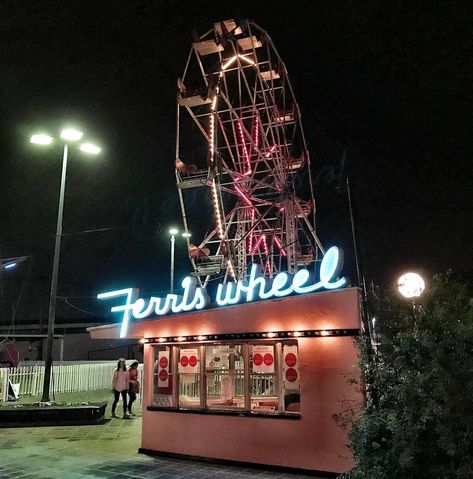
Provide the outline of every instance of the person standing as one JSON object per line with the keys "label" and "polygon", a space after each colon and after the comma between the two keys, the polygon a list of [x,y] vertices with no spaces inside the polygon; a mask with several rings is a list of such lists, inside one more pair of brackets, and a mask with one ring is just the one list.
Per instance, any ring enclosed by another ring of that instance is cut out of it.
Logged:
{"label": "person standing", "polygon": [[118,417],[115,412],[117,404],[121,395],[123,403],[123,419],[130,419],[130,417],[127,413],[127,394],[129,382],[129,373],[126,367],[126,362],[124,358],[120,358],[118,361],[117,367],[114,372],[112,382],[112,388],[114,395],[114,401],[112,405],[112,418],[117,418]]}
{"label": "person standing", "polygon": [[140,391],[140,384],[138,380],[138,361],[134,361],[131,365],[128,371],[129,373],[129,387],[128,392],[129,396],[128,409],[128,413],[130,416],[134,416],[132,410],[132,406],[135,400],[137,395]]}

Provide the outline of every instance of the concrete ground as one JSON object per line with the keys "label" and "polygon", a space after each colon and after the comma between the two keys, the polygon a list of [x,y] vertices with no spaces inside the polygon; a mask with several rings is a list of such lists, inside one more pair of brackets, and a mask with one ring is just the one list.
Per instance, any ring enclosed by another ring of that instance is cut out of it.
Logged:
{"label": "concrete ground", "polygon": [[[93,426],[70,426],[22,428],[0,428],[0,479],[22,478],[33,479],[60,479],[99,478],[132,479],[147,478],[172,479],[180,478],[217,479],[235,479],[256,478],[260,479],[281,478],[293,479],[307,477],[315,477],[266,470],[214,464],[137,454],[140,444],[141,416],[129,420],[117,419],[108,419],[105,424]],[[110,417],[109,407],[106,417]]]}

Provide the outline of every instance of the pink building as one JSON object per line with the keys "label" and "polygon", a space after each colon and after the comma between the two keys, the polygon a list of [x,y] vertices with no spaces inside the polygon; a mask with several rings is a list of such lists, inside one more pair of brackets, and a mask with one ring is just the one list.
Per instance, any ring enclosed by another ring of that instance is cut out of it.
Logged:
{"label": "pink building", "polygon": [[[347,426],[358,410],[363,400],[357,366],[357,341],[360,325],[360,301],[358,288],[346,288],[195,311],[131,321],[125,337],[143,341],[144,345],[143,423],[141,451],[275,466],[315,471],[340,472],[349,470],[352,464],[352,456],[348,445]],[[90,328],[93,339],[117,338],[120,334],[120,324]]]}

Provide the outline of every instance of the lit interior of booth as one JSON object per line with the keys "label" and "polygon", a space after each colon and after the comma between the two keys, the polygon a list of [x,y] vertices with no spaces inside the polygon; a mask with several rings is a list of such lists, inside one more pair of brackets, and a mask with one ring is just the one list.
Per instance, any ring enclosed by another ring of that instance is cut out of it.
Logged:
{"label": "lit interior of booth", "polygon": [[300,384],[298,350],[297,340],[265,341],[213,342],[172,345],[162,344],[154,345],[153,406],[160,409],[172,409],[208,411],[232,411],[253,414],[281,414],[298,415],[300,411]]}

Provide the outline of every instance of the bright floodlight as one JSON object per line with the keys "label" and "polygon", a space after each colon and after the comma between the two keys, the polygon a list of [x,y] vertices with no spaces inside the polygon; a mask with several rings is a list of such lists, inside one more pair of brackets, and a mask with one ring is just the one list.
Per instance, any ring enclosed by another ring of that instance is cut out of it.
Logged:
{"label": "bright floodlight", "polygon": [[80,145],[80,150],[86,153],[93,154],[95,155],[100,153],[101,149],[101,148],[97,146],[90,143],[85,143]]}
{"label": "bright floodlight", "polygon": [[77,141],[81,139],[83,135],[83,133],[77,130],[68,128],[70,129],[64,129],[62,130],[60,135],[63,140],[70,141]]}
{"label": "bright floodlight", "polygon": [[16,263],[14,262],[12,263],[10,263],[4,266],[5,269],[11,269],[15,267],[16,267]]}
{"label": "bright floodlight", "polygon": [[425,289],[425,283],[423,279],[419,274],[410,272],[402,275],[398,280],[398,289],[401,295],[407,298],[413,298],[420,297]]}
{"label": "bright floodlight", "polygon": [[30,142],[35,144],[39,144],[46,145],[51,144],[53,140],[53,138],[48,135],[42,134],[36,134],[31,136]]}
{"label": "bright floodlight", "polygon": [[186,238],[190,238],[191,237],[191,233],[187,232],[183,232],[182,235],[182,237]]}
{"label": "bright floodlight", "polygon": [[169,234],[173,235],[177,235],[178,233],[178,229],[176,228],[170,228],[169,230]]}

